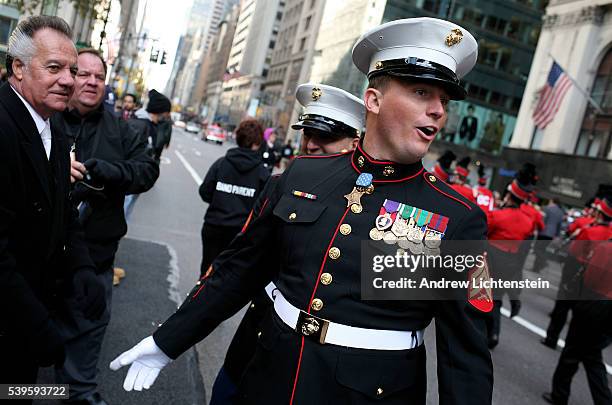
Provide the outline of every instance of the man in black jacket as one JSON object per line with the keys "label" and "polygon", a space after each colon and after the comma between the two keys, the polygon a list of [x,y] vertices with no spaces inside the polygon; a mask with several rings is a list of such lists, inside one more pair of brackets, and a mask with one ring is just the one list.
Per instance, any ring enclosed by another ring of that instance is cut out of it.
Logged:
{"label": "man in black jacket", "polygon": [[[148,93],[149,99],[146,110],[141,108],[134,112],[133,117],[128,120],[128,124],[136,131],[143,142],[145,142],[147,153],[155,159],[158,164],[163,150],[169,146],[172,129],[172,125],[168,121],[171,108],[171,103],[169,99],[162,94],[153,89]],[[126,195],[124,206],[124,211],[126,219],[128,222],[139,194],[130,194]]]}
{"label": "man in black jacket", "polygon": [[264,167],[261,157],[258,151],[263,141],[263,130],[260,124],[254,119],[248,119],[241,122],[236,131],[236,141],[239,147],[230,149],[224,157],[219,159],[212,165],[199,189],[200,195],[203,201],[209,204],[202,229],[202,237],[203,251],[201,267],[201,276],[205,275],[212,261],[226,248],[245,222],[259,194],[263,188],[270,175],[268,170]]}
{"label": "man in black jacket", "polygon": [[64,110],[73,91],[77,57],[69,26],[60,17],[36,16],[22,20],[10,36],[7,65],[10,79],[0,87],[0,203],[0,383],[36,383],[38,366],[61,365],[64,359],[63,340],[54,320],[62,294],[71,294],[74,300],[80,303],[79,316],[94,319],[101,316],[105,309],[103,288],[98,280],[78,223],[76,211],[69,201],[70,182],[69,177],[70,163],[66,140],[57,127],[48,122],[52,112]]}
{"label": "man in black jacket", "polygon": [[[152,158],[145,153],[145,144],[128,124],[104,109],[103,105],[106,71],[106,65],[98,51],[91,49],[80,49],[78,57],[78,70],[75,81],[75,90],[67,110],[54,116],[52,121],[67,134],[74,151],[71,174],[75,184],[72,196],[73,203],[79,206],[80,217],[85,233],[85,239],[97,270],[97,276],[105,288],[107,307],[110,308],[112,290],[113,264],[119,241],[127,231],[123,208],[124,194],[144,192],[153,186],[159,174],[159,168]],[[63,368],[57,370],[57,381],[70,385],[70,399],[76,403],[91,404],[105,403],[96,392],[97,363],[104,334],[110,318],[110,311],[105,312],[102,318],[94,322],[85,320],[77,315],[77,302],[68,301],[69,313],[62,319],[62,331],[66,338],[66,360]]]}

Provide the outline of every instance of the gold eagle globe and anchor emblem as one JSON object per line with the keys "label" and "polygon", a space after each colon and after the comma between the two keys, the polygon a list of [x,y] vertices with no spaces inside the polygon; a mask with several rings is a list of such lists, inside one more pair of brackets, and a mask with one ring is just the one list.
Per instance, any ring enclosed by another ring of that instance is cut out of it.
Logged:
{"label": "gold eagle globe and anchor emblem", "polygon": [[314,87],[311,94],[313,102],[314,101],[318,101],[322,95],[322,91],[320,88],[316,87]]}
{"label": "gold eagle globe and anchor emblem", "polygon": [[446,37],[445,41],[447,46],[451,47],[459,43],[460,43],[463,38],[463,34],[461,30],[457,29],[453,29],[450,34]]}

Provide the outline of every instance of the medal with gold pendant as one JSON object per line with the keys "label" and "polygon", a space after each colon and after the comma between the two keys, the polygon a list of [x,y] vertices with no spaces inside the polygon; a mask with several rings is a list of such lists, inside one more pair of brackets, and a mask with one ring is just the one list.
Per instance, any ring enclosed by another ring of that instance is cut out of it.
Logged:
{"label": "medal with gold pendant", "polygon": [[425,236],[424,244],[431,249],[439,249],[441,244],[441,240],[446,230],[448,223],[448,217],[443,216],[438,214],[433,214],[433,215],[427,227],[427,232]]}
{"label": "medal with gold pendant", "polygon": [[413,222],[412,222],[407,236],[408,240],[409,240],[414,243],[422,243],[423,238],[425,232]]}
{"label": "medal with gold pendant", "polygon": [[401,236],[403,237],[398,237],[397,242],[398,246],[403,249],[409,249],[411,243],[407,238],[406,236]]}
{"label": "medal with gold pendant", "polygon": [[397,237],[394,233],[390,231],[385,231],[383,237],[383,241],[388,244],[395,244],[397,241]]}
{"label": "medal with gold pendant", "polygon": [[439,233],[434,231],[428,230],[425,236],[424,242],[425,246],[431,249],[439,248],[439,247],[441,243],[442,234]]}
{"label": "medal with gold pendant", "polygon": [[[400,204],[391,200],[385,200],[383,204],[375,221],[375,227],[371,229],[369,235],[371,239],[376,240],[382,240],[385,236],[387,232],[391,227],[397,214],[397,210]],[[392,239],[390,236],[387,236],[385,240],[387,243],[391,243]]]}
{"label": "medal with gold pendant", "polygon": [[410,252],[415,255],[422,254],[424,250],[423,249],[423,244],[421,243],[415,243],[409,240],[408,241],[408,245],[407,247]]}
{"label": "medal with gold pendant", "polygon": [[433,215],[433,214],[425,210],[419,208],[415,208],[411,214],[411,223],[412,227],[408,235],[408,239],[416,243],[421,243],[425,235],[426,227]]}
{"label": "medal with gold pendant", "polygon": [[412,207],[401,203],[398,209],[398,214],[392,226],[391,230],[398,238],[403,237],[407,237],[411,229],[410,224],[411,217],[410,214],[414,208]]}
{"label": "medal with gold pendant", "polygon": [[347,200],[347,207],[351,207],[351,211],[356,214],[361,213],[363,208],[361,202],[361,197],[365,194],[370,194],[374,191],[374,187],[372,183],[373,179],[373,175],[369,173],[361,173],[358,177],[355,185],[352,191],[348,194],[344,196]]}
{"label": "medal with gold pendant", "polygon": [[369,233],[369,235],[370,239],[375,240],[377,241],[382,239],[384,234],[384,231],[379,230],[376,228],[372,228]]}

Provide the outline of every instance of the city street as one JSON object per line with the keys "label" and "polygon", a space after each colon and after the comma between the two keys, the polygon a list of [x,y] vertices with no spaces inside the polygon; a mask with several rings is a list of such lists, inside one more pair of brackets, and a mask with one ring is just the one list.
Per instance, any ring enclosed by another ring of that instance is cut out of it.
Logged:
{"label": "city street", "polygon": [[[151,391],[125,393],[121,386],[126,369],[115,372],[108,370],[108,362],[117,355],[135,344],[154,330],[154,326],[168,316],[197,280],[201,255],[200,231],[206,206],[198,196],[198,186],[210,165],[232,145],[226,144],[222,146],[203,142],[196,136],[175,127],[171,147],[164,152],[160,177],[155,187],[138,199],[129,226],[129,233],[121,245],[116,264],[125,268],[128,275],[114,291],[113,316],[107,333],[101,361],[101,393],[112,404],[203,404],[204,390],[208,402],[213,381],[225,355],[225,351],[242,312],[225,322],[209,337],[197,345],[196,352],[189,351],[176,362],[162,372]],[[494,404],[544,403],[541,394],[550,390],[551,380],[560,352],[542,346],[539,341],[548,322],[548,313],[553,307],[553,298],[524,294],[522,314],[513,320],[503,318],[500,344],[492,353],[495,369]],[[426,334],[426,345],[429,352],[428,367],[429,403],[437,404],[435,365],[435,332],[431,325]],[[574,379],[570,404],[586,404],[592,401],[582,368]],[[612,383],[612,349],[608,348],[604,357],[608,367],[608,378]],[[552,263],[546,271],[553,279],[561,269]],[[49,370],[44,370],[43,375],[50,379]],[[199,371],[195,368],[197,351]]]}

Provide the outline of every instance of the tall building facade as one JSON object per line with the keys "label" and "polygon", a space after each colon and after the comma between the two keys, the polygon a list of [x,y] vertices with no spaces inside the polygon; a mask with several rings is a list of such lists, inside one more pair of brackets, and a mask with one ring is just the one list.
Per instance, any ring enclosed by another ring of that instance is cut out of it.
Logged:
{"label": "tall building facade", "polygon": [[289,129],[291,122],[295,121],[297,114],[295,108],[295,90],[299,84],[306,82],[310,75],[310,71],[315,50],[315,45],[324,8],[325,0],[287,0],[281,22],[278,37],[272,56],[268,76],[264,84],[259,118],[267,125],[281,127],[285,132]]}
{"label": "tall building facade", "polygon": [[197,104],[200,100],[194,100],[193,92],[195,83],[199,76],[204,57],[220,22],[227,3],[236,0],[194,0],[190,11],[185,34],[181,38],[169,85],[169,93],[175,102],[184,108],[189,108],[193,113],[196,107],[192,104]]}
{"label": "tall building facade", "polygon": [[[504,158],[519,163],[528,159],[538,165],[542,196],[547,197],[556,197],[569,204],[582,205],[603,188],[612,184],[612,1],[578,0],[552,0],[547,8],[542,32],[539,39],[511,143],[504,151]],[[532,115],[546,81],[554,59],[573,82],[565,95],[553,120],[543,129],[536,129]]]}
{"label": "tall building facade", "polygon": [[37,3],[34,9],[29,9],[28,5],[30,2],[26,0],[23,3],[25,7],[24,17],[31,15],[49,15],[61,17],[68,23],[73,32],[73,39],[78,46],[90,46],[91,37],[95,21],[98,13],[105,5],[108,0],[103,0],[96,6],[90,2],[86,3],[79,3],[68,0],[42,0]]}
{"label": "tall building facade", "polygon": [[139,27],[138,20],[139,0],[125,0],[121,2],[121,8],[118,25],[119,34],[117,55],[111,69],[112,87],[118,90],[120,97],[125,89],[129,92],[134,90],[129,88],[132,78],[133,71],[139,55],[139,48],[141,40],[138,36]]}
{"label": "tall building facade", "polygon": [[210,122],[218,121],[220,118],[217,113],[223,88],[223,83],[230,79],[226,69],[237,24],[240,13],[240,7],[237,3],[226,13],[218,28],[218,32],[208,50],[204,66],[201,72],[199,83],[203,83],[205,87],[202,96],[202,106],[201,115],[204,120]]}
{"label": "tall building facade", "polygon": [[[194,60],[199,57],[197,64],[197,68],[193,70],[192,89],[190,95],[189,105],[196,113],[200,114],[203,103],[208,80],[208,69],[210,65],[210,58],[209,54],[212,46],[220,31],[227,22],[224,18],[239,1],[233,0],[216,0],[214,4],[213,12],[207,32],[200,40],[199,48],[195,52]],[[191,52],[193,53],[196,46],[195,42]]]}
{"label": "tall building facade", "polygon": [[192,41],[192,36],[188,34],[184,34],[179,39],[178,45],[171,74],[166,89],[166,94],[168,94],[172,100],[173,104],[177,104],[179,100],[178,95],[182,86],[181,73],[185,65],[190,52]]}
{"label": "tall building facade", "polygon": [[241,6],[240,14],[230,52],[227,68],[230,79],[223,84],[223,92],[218,111],[224,120],[231,126],[236,126],[245,115],[257,115],[260,102],[261,90],[269,71],[272,53],[275,47],[285,4],[284,0],[244,0]]}
{"label": "tall building facade", "polygon": [[0,68],[4,67],[5,63],[6,55],[8,47],[8,40],[11,33],[17,24],[18,20],[20,16],[20,11],[15,7],[4,4],[0,4]]}

